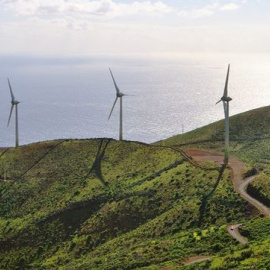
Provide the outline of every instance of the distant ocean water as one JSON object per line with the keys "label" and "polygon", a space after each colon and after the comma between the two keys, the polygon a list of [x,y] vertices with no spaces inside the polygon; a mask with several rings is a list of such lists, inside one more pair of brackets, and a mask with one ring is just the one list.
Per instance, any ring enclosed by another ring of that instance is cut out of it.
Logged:
{"label": "distant ocean water", "polygon": [[15,136],[14,114],[8,129],[7,123],[10,107],[10,95],[7,80],[9,76],[16,99],[20,100],[19,109],[20,144],[27,144],[33,142],[55,139],[70,138],[92,138],[103,137],[118,138],[119,114],[119,103],[117,104],[109,122],[108,116],[115,97],[115,90],[108,68],[112,69],[117,83],[121,91],[130,96],[123,96],[124,118],[124,140],[136,140],[151,143],[180,133],[189,131],[223,118],[223,111],[222,104],[215,105],[222,95],[224,86],[228,63],[232,64],[229,83],[229,95],[234,99],[230,104],[230,114],[232,115],[259,107],[269,105],[270,101],[270,54],[255,55],[187,55],[155,57],[129,56],[114,57],[110,56],[95,56],[87,58],[71,58],[67,59],[53,58],[40,58],[13,56],[0,56],[0,85],[1,89],[0,108],[0,146],[13,146]]}

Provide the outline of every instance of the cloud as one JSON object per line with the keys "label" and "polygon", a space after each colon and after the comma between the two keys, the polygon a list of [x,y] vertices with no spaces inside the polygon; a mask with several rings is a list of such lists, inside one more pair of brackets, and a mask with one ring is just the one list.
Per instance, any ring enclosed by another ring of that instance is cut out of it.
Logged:
{"label": "cloud", "polygon": [[94,16],[98,17],[111,16],[123,16],[141,14],[162,14],[170,12],[172,8],[160,1],[152,2],[148,1],[138,2],[137,1],[130,3],[125,4],[119,3],[118,4],[111,0],[96,0],[92,1],[84,0],[72,0],[68,1],[64,0],[33,0],[29,1],[25,0],[4,0],[3,5],[4,3],[5,8],[11,11],[15,12],[16,15],[29,16],[41,16],[56,17],[71,16],[75,17],[80,16]]}
{"label": "cloud", "polygon": [[215,4],[205,6],[205,7],[195,9],[187,10],[183,10],[179,12],[180,15],[185,18],[190,18],[194,19],[204,17],[212,16],[214,13],[216,9],[218,4],[214,3]]}
{"label": "cloud", "polygon": [[218,2],[215,2],[213,3],[200,8],[193,9],[187,10],[189,9],[183,10],[182,10],[179,12],[180,16],[184,17],[185,18],[195,19],[199,18],[208,17],[213,15],[220,11],[230,11],[235,10],[239,8],[239,5],[238,5],[234,3],[229,3],[223,4],[223,5]]}
{"label": "cloud", "polygon": [[[255,28],[251,27],[252,23],[247,25],[240,23],[246,27],[237,26],[234,21],[223,20],[227,13],[233,12],[243,5],[243,0],[236,1],[214,0],[207,5],[194,8],[173,8],[167,5],[165,1],[152,1],[142,0],[121,2],[114,0],[15,0],[0,0],[1,6],[5,8],[0,10],[3,19],[0,25],[0,53],[15,53],[45,55],[89,55],[97,53],[132,53],[136,52],[143,53],[175,52],[218,51],[267,51],[270,40],[270,30],[268,25],[261,25]],[[186,19],[207,18],[213,16],[214,20],[202,20],[197,23]],[[216,20],[215,14],[221,14],[220,19]],[[239,16],[243,15],[239,11]],[[10,19],[6,18],[11,15]]]}
{"label": "cloud", "polygon": [[[58,27],[60,28],[65,27],[69,29],[87,29],[95,22],[110,22],[114,19],[118,19],[118,22],[128,22],[129,17],[140,18],[137,22],[137,24],[141,24],[144,18],[148,19],[153,18],[159,19],[161,16],[173,11],[174,9],[160,1],[136,1],[129,3],[118,3],[113,0],[45,0],[2,0],[3,8],[6,12],[6,14],[12,14],[16,16],[16,21],[18,24],[18,28],[22,21],[37,19],[45,22],[52,27]],[[43,24],[42,27],[46,27]]]}
{"label": "cloud", "polygon": [[[15,54],[43,55],[70,56],[84,56],[98,54],[147,53],[145,54],[171,52],[169,53],[188,52],[238,52],[269,51],[270,34],[270,26],[259,25],[253,27],[249,26],[225,24],[221,25],[200,25],[186,26],[182,25],[170,26],[150,25],[144,24],[118,23],[116,28],[115,24],[103,22],[94,22],[86,26],[80,25],[81,21],[74,21],[69,17],[69,21],[58,19],[53,19],[58,27],[43,20],[33,18],[22,22],[21,21],[19,30],[16,22],[6,24],[2,23],[0,29],[1,33],[0,38],[1,49],[0,54]],[[77,28],[70,31],[70,27]]]}
{"label": "cloud", "polygon": [[231,10],[235,10],[239,8],[239,6],[237,4],[233,3],[230,3],[226,4],[221,7],[220,6],[220,10],[228,11]]}

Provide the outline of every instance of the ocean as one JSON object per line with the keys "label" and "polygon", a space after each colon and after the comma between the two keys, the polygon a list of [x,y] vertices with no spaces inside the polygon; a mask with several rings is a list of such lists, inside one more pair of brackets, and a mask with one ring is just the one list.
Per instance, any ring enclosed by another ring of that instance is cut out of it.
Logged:
{"label": "ocean", "polygon": [[125,140],[133,140],[151,143],[181,133],[195,129],[224,118],[222,103],[215,105],[223,93],[228,63],[232,64],[229,82],[229,94],[233,99],[230,103],[230,116],[252,109],[269,105],[270,97],[270,54],[232,55],[225,54],[219,55],[188,54],[183,55],[141,56],[142,55],[122,56],[101,55],[84,58],[67,58],[12,56],[0,56],[0,86],[1,90],[0,107],[0,147],[14,146],[15,134],[15,114],[7,128],[7,124],[10,107],[10,95],[7,80],[9,78],[16,98],[21,102],[18,106],[19,116],[19,129],[20,145],[34,142],[67,138],[101,138],[105,137],[118,139],[119,121],[119,102],[116,106],[110,120],[108,121],[109,113],[114,101],[116,92],[109,71],[111,67],[118,86],[123,93],[128,95],[123,97],[123,136]]}

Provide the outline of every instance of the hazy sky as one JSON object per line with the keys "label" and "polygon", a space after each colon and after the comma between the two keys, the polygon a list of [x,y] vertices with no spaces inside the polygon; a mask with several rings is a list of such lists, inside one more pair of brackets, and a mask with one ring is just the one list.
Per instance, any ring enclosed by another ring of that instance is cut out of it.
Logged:
{"label": "hazy sky", "polygon": [[169,53],[202,52],[270,52],[270,0],[236,0],[232,1],[214,0],[172,0],[164,1],[130,0],[126,1],[118,0],[0,0],[0,54],[13,55],[23,54],[30,55],[85,56],[94,54],[121,53]]}

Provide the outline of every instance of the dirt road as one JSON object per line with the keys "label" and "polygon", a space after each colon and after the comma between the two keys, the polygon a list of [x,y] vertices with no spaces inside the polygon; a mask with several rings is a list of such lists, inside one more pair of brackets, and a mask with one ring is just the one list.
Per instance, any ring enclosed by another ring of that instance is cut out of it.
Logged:
{"label": "dirt road", "polygon": [[241,185],[240,183],[239,189],[239,193],[240,193],[242,198],[243,198],[249,202],[258,209],[260,213],[261,213],[266,217],[270,217],[270,209],[264,205],[260,202],[255,199],[248,194],[247,193],[246,191],[248,184],[254,180],[256,176],[254,176],[247,178]]}
{"label": "dirt road", "polygon": [[[229,167],[231,171],[231,180],[233,184],[235,191],[245,200],[258,209],[260,213],[267,217],[270,217],[270,209],[249,195],[248,195],[246,191],[248,184],[254,180],[256,176],[252,176],[243,180],[244,167],[244,163],[233,156],[230,156],[229,161]],[[210,161],[215,163],[220,166],[223,164],[223,154],[216,152],[207,150],[197,149],[186,149],[185,152],[187,156],[191,157],[194,161],[199,163],[205,161]],[[241,224],[235,224],[233,225],[228,225],[227,230],[229,234],[239,242],[243,244],[247,243],[249,241],[241,235],[238,230]],[[190,257],[183,260],[183,264],[189,264],[202,261],[211,259],[211,256],[193,256],[195,257]]]}
{"label": "dirt road", "polygon": [[199,255],[197,256],[193,256],[185,259],[181,262],[185,265],[192,264],[197,262],[201,262],[206,260],[210,260],[212,257],[213,256],[205,255]]}
{"label": "dirt road", "polygon": [[[270,217],[270,209],[246,193],[246,189],[248,184],[254,180],[256,176],[252,176],[246,179],[243,179],[244,167],[244,163],[233,156],[230,156],[229,161],[229,166],[231,170],[232,177],[231,178],[235,191],[238,192],[241,197],[252,205],[259,210],[260,213],[267,217]],[[223,154],[212,151],[196,149],[189,149],[185,151],[187,155],[191,156],[196,162],[208,161],[212,161],[220,165],[223,163]],[[228,231],[233,238],[237,239],[241,243],[245,243],[248,241],[242,237],[239,233],[238,229],[241,224],[236,224],[228,226]]]}
{"label": "dirt road", "polygon": [[247,243],[249,241],[240,234],[238,229],[241,225],[242,224],[237,224],[235,225],[229,225],[227,228],[228,233],[239,242],[243,244]]}

